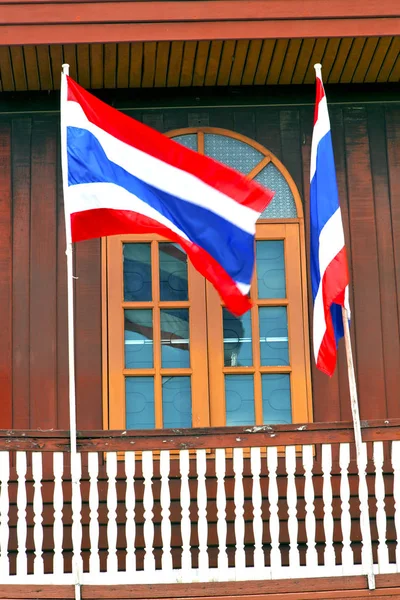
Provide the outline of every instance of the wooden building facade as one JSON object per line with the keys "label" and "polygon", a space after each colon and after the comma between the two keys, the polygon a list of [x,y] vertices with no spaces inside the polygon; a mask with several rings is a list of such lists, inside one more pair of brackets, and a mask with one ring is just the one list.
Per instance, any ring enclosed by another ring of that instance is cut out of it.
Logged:
{"label": "wooden building facade", "polygon": [[[283,0],[151,2],[48,2],[3,0],[0,4],[0,292],[2,320],[0,342],[0,598],[73,597],[78,589],[83,597],[138,598],[259,596],[274,599],[398,597],[400,564],[397,542],[400,525],[400,11],[392,2],[303,2],[300,6]],[[128,236],[80,242],[74,248],[77,417],[80,479],[78,495],[70,476],[68,434],[68,367],[65,232],[60,157],[58,95],[61,63],[69,62],[72,78],[110,104],[193,149],[223,161],[276,191],[276,197],[257,227],[257,267],[252,294],[254,308],[240,321],[223,312],[217,295],[174,245],[155,236]],[[356,472],[345,354],[341,343],[336,371],[331,379],[315,370],[311,345],[312,306],[309,279],[309,176],[316,62],[322,62],[327,91],[338,183],[351,276],[352,337],[365,449],[365,472]],[[367,574],[374,570],[377,590],[368,592]]]}

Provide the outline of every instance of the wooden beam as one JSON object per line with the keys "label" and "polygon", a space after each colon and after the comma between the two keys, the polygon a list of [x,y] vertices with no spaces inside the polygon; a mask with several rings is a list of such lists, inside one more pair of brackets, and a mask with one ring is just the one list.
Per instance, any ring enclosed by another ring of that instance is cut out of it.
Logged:
{"label": "wooden beam", "polygon": [[[336,423],[314,423],[283,425],[215,428],[170,430],[118,431],[106,430],[78,432],[78,450],[83,451],[108,451],[180,449],[189,448],[204,448],[208,449],[241,447],[246,448],[254,446],[258,447],[353,442],[354,438],[353,425],[347,421]],[[67,452],[69,448],[69,435],[68,431],[14,430],[1,430],[0,435],[0,450],[61,451]],[[363,441],[383,441],[400,440],[400,419],[393,420],[362,422]]]}
{"label": "wooden beam", "polygon": [[319,2],[308,0],[299,3],[282,0],[250,0],[243,2],[228,0],[209,2],[204,0],[139,2],[128,1],[80,2],[73,0],[65,4],[58,0],[47,1],[29,0],[21,3],[17,0],[1,0],[0,5],[0,45],[17,45],[21,44],[109,42],[171,40],[254,39],[307,38],[320,36],[322,31],[325,37],[382,36],[400,34],[400,11],[399,4],[390,0],[355,0],[349,4],[346,0],[333,0],[329,2]]}

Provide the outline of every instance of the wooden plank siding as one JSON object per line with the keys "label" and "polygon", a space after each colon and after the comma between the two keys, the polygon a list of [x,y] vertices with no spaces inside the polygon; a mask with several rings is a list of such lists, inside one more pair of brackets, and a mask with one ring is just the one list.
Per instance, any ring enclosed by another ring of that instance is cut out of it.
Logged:
{"label": "wooden plank siding", "polygon": [[[0,351],[3,409],[0,414],[0,427],[59,428],[67,425],[67,363],[65,259],[65,236],[59,160],[58,117],[41,115],[2,117],[0,123],[0,187],[2,198],[0,217],[1,232],[0,247],[2,330]],[[331,106],[331,116],[339,186],[351,273],[352,334],[360,395],[361,419],[400,417],[400,379],[399,368],[400,346],[399,323],[400,305],[399,168],[400,106],[394,105]],[[309,162],[313,107],[251,107],[135,111],[133,115],[161,130],[201,125],[227,127],[255,139],[272,150],[289,170],[304,200],[306,217],[308,213]],[[100,240],[77,243],[75,258],[77,390],[78,429],[90,429],[102,427],[101,308],[101,263]],[[341,344],[337,371],[331,380],[313,369],[313,397],[314,419],[318,422],[350,419],[344,348]]]}

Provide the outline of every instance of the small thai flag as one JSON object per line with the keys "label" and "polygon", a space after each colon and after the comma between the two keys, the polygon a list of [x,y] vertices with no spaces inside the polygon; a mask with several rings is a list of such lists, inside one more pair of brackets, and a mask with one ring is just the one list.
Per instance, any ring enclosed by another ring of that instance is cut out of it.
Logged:
{"label": "small thai flag", "polygon": [[349,279],[344,235],[337,186],[329,117],[326,98],[321,75],[321,65],[315,65],[316,73],[316,101],[311,154],[310,221],[311,249],[311,273],[314,308],[313,325],[313,338],[314,354],[317,367],[328,375],[332,375],[336,366],[337,348],[338,341],[343,335],[342,305],[346,308],[350,317],[348,301],[348,287]]}
{"label": "small thai flag", "polygon": [[254,243],[256,222],[274,194],[233,170],[187,148],[105,104],[87,92],[64,73],[61,111],[64,189],[66,213],[70,220],[72,242],[116,234],[141,233],[156,233],[180,244],[197,270],[215,286],[229,310],[237,315],[243,314],[251,305],[248,296],[254,265]]}

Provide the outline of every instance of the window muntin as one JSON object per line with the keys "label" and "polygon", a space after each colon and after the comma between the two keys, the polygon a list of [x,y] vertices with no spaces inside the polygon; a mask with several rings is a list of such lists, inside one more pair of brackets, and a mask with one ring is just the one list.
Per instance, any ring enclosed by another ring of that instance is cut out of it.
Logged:
{"label": "window muntin", "polygon": [[[178,245],[154,236],[122,236],[108,239],[108,269],[120,272],[122,296],[117,304],[117,293],[108,286],[109,380],[108,426],[132,428],[243,425],[311,420],[308,351],[302,208],[294,183],[280,162],[263,147],[231,132],[204,128],[170,134],[179,143],[212,156],[274,190],[276,195],[261,217],[256,234],[256,270],[251,292],[254,307],[239,320],[223,308],[216,292],[187,262],[186,254]],[[121,308],[124,314],[123,351],[117,349],[121,344],[117,314]],[[114,329],[110,332],[110,320]]]}

